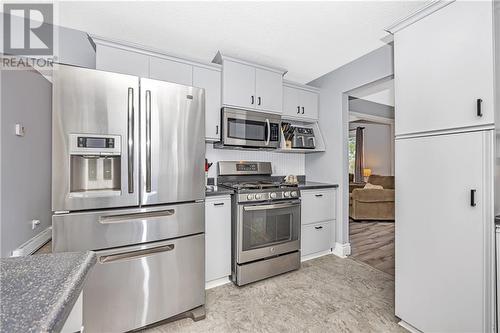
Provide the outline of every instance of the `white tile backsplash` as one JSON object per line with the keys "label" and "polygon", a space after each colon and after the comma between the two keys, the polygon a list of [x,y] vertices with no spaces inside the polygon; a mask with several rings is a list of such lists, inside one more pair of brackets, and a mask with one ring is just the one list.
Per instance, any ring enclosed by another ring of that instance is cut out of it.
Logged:
{"label": "white tile backsplash", "polygon": [[269,151],[247,150],[214,149],[212,143],[206,143],[206,157],[208,161],[214,163],[209,170],[209,177],[217,177],[217,161],[237,161],[241,160],[250,161],[268,161],[272,163],[273,175],[289,175],[287,174],[301,175],[305,175],[305,154],[297,153],[278,153]]}

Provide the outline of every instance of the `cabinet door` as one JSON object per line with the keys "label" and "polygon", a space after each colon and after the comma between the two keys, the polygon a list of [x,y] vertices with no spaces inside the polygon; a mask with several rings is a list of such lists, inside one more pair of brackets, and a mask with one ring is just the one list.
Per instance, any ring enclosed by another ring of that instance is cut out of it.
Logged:
{"label": "cabinet door", "polygon": [[205,139],[211,141],[218,141],[220,138],[220,121],[221,99],[221,72],[219,71],[206,68],[196,67],[193,67],[193,86],[205,89]]}
{"label": "cabinet door", "polygon": [[190,86],[193,84],[193,77],[192,69],[193,71],[193,66],[186,64],[161,58],[155,57],[150,57],[150,65],[149,78],[159,80],[185,85]]}
{"label": "cabinet door", "polygon": [[299,101],[301,109],[300,116],[304,118],[313,119],[318,119],[318,105],[319,95],[313,92],[304,90],[299,90]]}
{"label": "cabinet door", "polygon": [[320,222],[335,219],[335,190],[311,190],[307,191],[301,191],[302,202],[301,217],[301,225]]}
{"label": "cabinet door", "polygon": [[291,88],[293,87],[283,86],[283,116],[292,117],[299,117],[301,112],[299,100],[299,89]]}
{"label": "cabinet door", "polygon": [[248,108],[255,108],[256,104],[255,87],[255,68],[250,66],[227,60],[223,61],[222,80],[222,84],[223,90],[222,95],[222,101],[225,105]]}
{"label": "cabinet door", "polygon": [[[487,142],[493,140],[487,131],[397,140],[396,145],[396,276],[396,315],[422,332],[481,332],[489,330],[484,320],[488,305],[487,279],[488,263],[484,255],[493,250],[487,247],[485,241],[493,235],[493,221],[487,220],[490,203],[484,185],[488,181],[486,156],[490,155]],[[471,201],[471,190],[475,190],[475,207]]]}
{"label": "cabinet door", "polygon": [[139,53],[102,45],[97,45],[96,50],[96,69],[100,70],[145,77],[149,77],[149,56]]}
{"label": "cabinet door", "polygon": [[205,213],[206,217],[205,230],[206,247],[205,256],[206,254],[205,278],[206,282],[227,277],[231,274],[231,201],[229,196],[210,198],[205,202]]}
{"label": "cabinet door", "polygon": [[256,108],[260,110],[272,112],[282,113],[283,105],[283,84],[282,75],[279,73],[258,68],[256,68]]}
{"label": "cabinet door", "polygon": [[[396,33],[394,53],[395,69],[395,95],[396,107],[395,130],[397,135],[427,131],[491,124],[494,118],[493,99],[493,68],[492,5],[491,1],[457,1],[449,5]],[[482,99],[482,117],[477,115],[477,99]]]}

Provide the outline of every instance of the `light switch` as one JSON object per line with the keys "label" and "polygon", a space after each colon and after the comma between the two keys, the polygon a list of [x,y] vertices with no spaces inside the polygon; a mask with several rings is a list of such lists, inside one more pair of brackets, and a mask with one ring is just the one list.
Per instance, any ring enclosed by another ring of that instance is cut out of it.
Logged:
{"label": "light switch", "polygon": [[25,130],[24,126],[20,125],[22,124],[17,123],[15,127],[15,134],[18,136],[23,137],[25,134]]}

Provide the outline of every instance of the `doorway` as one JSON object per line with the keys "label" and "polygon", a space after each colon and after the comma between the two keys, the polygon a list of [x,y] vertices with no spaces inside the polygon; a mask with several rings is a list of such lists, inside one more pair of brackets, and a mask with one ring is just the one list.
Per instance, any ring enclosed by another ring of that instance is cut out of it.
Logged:
{"label": "doorway", "polygon": [[367,264],[390,275],[394,275],[395,227],[394,156],[394,90],[392,78],[387,78],[348,92],[348,138],[347,143],[349,183],[349,236],[351,247],[351,257]]}

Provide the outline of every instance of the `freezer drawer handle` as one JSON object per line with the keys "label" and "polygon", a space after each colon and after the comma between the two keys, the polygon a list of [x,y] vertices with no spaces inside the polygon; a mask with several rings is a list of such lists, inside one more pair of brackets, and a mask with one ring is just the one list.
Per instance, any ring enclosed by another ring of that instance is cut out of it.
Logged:
{"label": "freezer drawer handle", "polygon": [[125,222],[136,221],[142,219],[161,217],[166,217],[171,216],[175,214],[175,209],[170,209],[166,210],[162,210],[149,212],[136,213],[128,214],[115,215],[101,216],[98,221],[102,224],[121,223]]}
{"label": "freezer drawer handle", "polygon": [[133,194],[134,190],[134,183],[133,179],[134,169],[134,93],[133,88],[129,87],[128,90],[128,138],[127,142],[128,152],[128,192]]}
{"label": "freezer drawer handle", "polygon": [[174,244],[170,244],[168,245],[162,246],[146,249],[128,252],[121,253],[112,255],[103,256],[99,257],[99,263],[108,263],[126,260],[131,259],[135,259],[147,256],[158,253],[170,251],[174,250]]}
{"label": "freezer drawer handle", "polygon": [[151,192],[151,91],[146,89],[146,101],[145,99],[146,107],[146,192]]}
{"label": "freezer drawer handle", "polygon": [[475,198],[476,190],[474,189],[473,188],[470,192],[470,204],[472,207],[476,207],[476,202]]}

